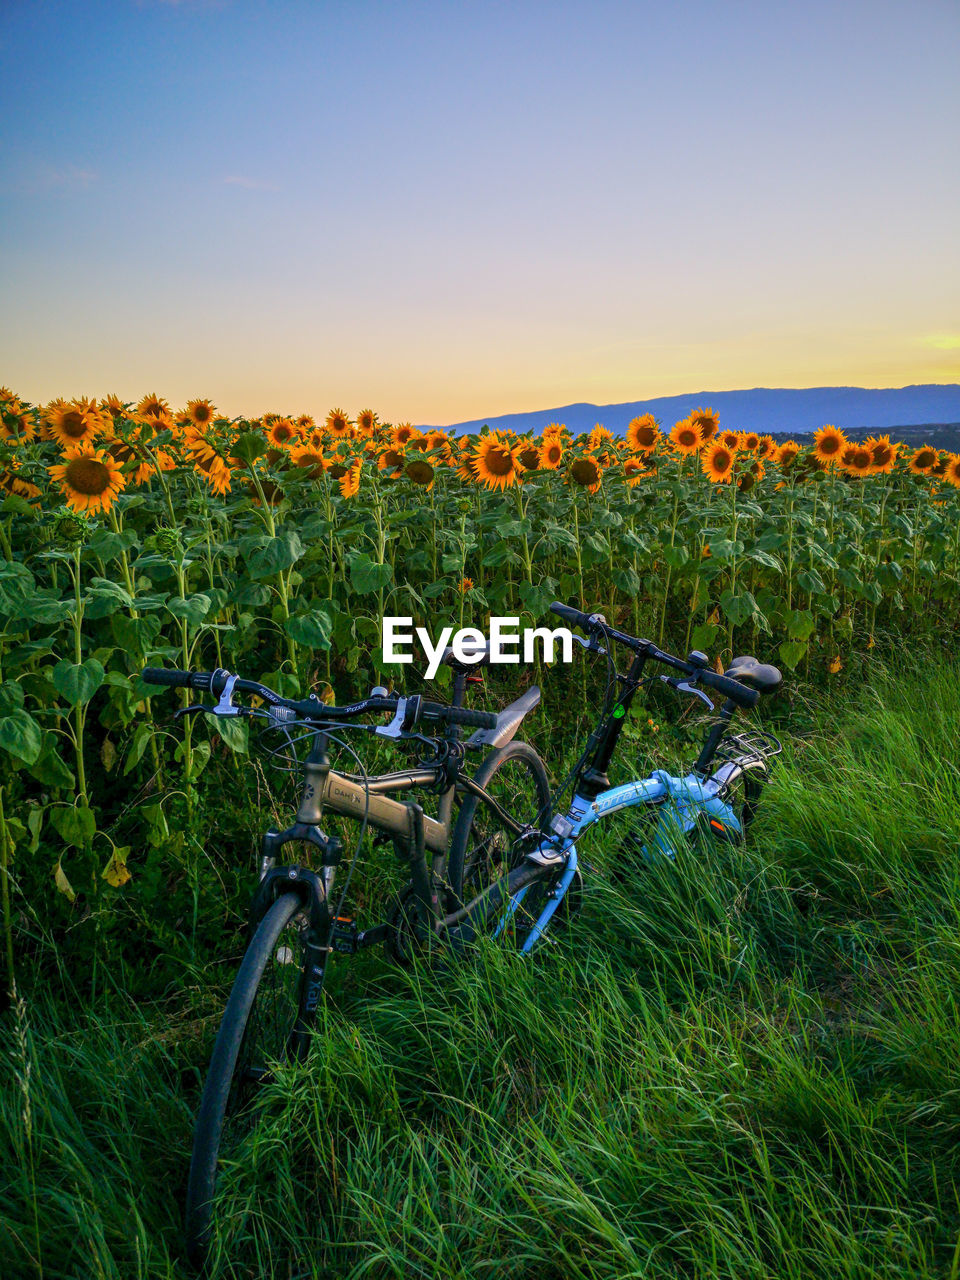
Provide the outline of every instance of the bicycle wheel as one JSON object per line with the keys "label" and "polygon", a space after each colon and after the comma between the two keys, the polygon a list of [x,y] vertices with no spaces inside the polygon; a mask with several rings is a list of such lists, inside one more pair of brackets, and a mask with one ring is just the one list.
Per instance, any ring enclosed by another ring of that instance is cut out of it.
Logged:
{"label": "bicycle wheel", "polygon": [[217,1170],[227,1120],[242,1117],[272,1061],[302,1057],[306,1049],[306,1034],[298,1025],[300,984],[304,965],[304,939],[306,923],[297,894],[285,893],[273,903],[261,920],[249,944],[231,990],[214,1046],[196,1121],[186,1203],[185,1228],[188,1255],[195,1264],[202,1260],[210,1235]]}
{"label": "bicycle wheel", "polygon": [[748,770],[740,773],[730,785],[721,792],[721,797],[732,809],[740,825],[740,836],[727,837],[711,825],[711,830],[718,839],[732,839],[739,844],[744,840],[757,812],[764,788],[768,780],[767,773],[756,770]]}
{"label": "bicycle wheel", "polygon": [[[463,800],[451,840],[447,871],[451,911],[467,904],[491,885],[501,880],[522,862],[526,849],[492,809],[477,796],[470,794]],[[473,777],[514,820],[536,826],[549,812],[550,788],[545,766],[536,751],[527,743],[515,740],[487,756]]]}

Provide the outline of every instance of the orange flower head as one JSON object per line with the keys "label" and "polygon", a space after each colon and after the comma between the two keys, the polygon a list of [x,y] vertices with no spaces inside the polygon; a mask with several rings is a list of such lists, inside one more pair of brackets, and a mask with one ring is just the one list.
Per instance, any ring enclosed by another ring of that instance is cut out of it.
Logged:
{"label": "orange flower head", "polygon": [[478,481],[491,490],[504,489],[518,482],[520,475],[518,458],[520,446],[511,444],[500,438],[495,432],[481,438],[472,452],[473,465]]}
{"label": "orange flower head", "polygon": [[569,478],[577,485],[585,488],[591,493],[595,493],[599,490],[602,480],[603,471],[600,461],[595,457],[589,454],[573,461],[569,470]]}
{"label": "orange flower head", "polygon": [[843,448],[847,441],[845,434],[833,425],[826,425],[814,432],[814,455],[820,462],[830,466],[839,461]]}
{"label": "orange flower head", "polygon": [[699,429],[687,418],[676,423],[670,434],[670,440],[675,450],[682,455],[689,455],[698,452],[701,444]]}
{"label": "orange flower head", "polygon": [[930,446],[920,446],[913,454],[908,465],[910,471],[914,474],[930,474],[936,466],[939,459],[937,451]]}
{"label": "orange flower head", "polygon": [[704,473],[713,483],[729,483],[733,473],[736,451],[720,440],[714,440],[705,447],[701,454],[701,466]]}
{"label": "orange flower head", "polygon": [[109,511],[126,482],[119,464],[106,450],[97,450],[88,439],[67,448],[61,464],[47,468],[51,478],[59,485],[68,505],[76,511],[93,513]]}
{"label": "orange flower head", "polygon": [[690,415],[690,421],[698,430],[700,437],[701,443],[705,443],[713,439],[717,432],[719,424],[718,414],[711,408],[699,408]]}

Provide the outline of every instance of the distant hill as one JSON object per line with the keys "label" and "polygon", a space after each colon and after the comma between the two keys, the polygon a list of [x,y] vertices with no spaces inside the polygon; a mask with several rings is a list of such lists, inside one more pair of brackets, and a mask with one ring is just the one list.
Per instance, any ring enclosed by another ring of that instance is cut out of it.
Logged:
{"label": "distant hill", "polygon": [[919,428],[951,433],[954,443],[939,447],[957,448],[960,442],[960,384],[925,384],[892,389],[869,389],[853,387],[829,387],[798,389],[759,388],[720,392],[707,391],[620,404],[599,405],[578,403],[543,410],[475,420],[448,425],[447,429],[461,434],[479,431],[483,426],[539,434],[549,422],[562,422],[574,433],[591,429],[598,421],[616,434],[623,434],[631,418],[652,412],[666,431],[698,407],[711,407],[718,412],[722,428],[756,430],[782,436],[809,434],[828,422],[849,432],[877,430],[904,433]]}

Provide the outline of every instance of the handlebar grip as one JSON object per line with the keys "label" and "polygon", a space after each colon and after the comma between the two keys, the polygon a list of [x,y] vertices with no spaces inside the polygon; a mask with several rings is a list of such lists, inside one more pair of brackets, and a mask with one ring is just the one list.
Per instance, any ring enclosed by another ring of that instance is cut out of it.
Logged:
{"label": "handlebar grip", "polygon": [[163,686],[188,688],[210,692],[211,674],[203,672],[192,672],[179,669],[153,668],[147,667],[141,673],[141,677],[145,682]]}
{"label": "handlebar grip", "polygon": [[761,697],[758,691],[750,688],[733,678],[703,669],[700,674],[700,682],[720,693],[744,708],[751,708],[755,706]]}
{"label": "handlebar grip", "polygon": [[498,718],[495,713],[432,703],[423,703],[423,713],[429,717],[445,720],[449,723],[483,729],[492,729],[497,727]]}
{"label": "handlebar grip", "polygon": [[572,625],[578,626],[585,630],[589,629],[589,622],[591,615],[556,601],[549,606],[551,612]]}

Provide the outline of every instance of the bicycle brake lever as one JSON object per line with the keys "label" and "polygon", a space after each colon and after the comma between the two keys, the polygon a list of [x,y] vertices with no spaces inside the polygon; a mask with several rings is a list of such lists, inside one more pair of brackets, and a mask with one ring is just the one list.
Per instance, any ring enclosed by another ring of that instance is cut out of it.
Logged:
{"label": "bicycle brake lever", "polygon": [[586,650],[604,655],[607,653],[606,649],[596,643],[594,638],[587,639],[575,633],[571,632],[572,638],[583,646]]}
{"label": "bicycle brake lever", "polygon": [[213,712],[215,707],[205,704],[194,704],[186,707],[182,707],[175,710],[173,718],[176,719],[192,714],[202,712]]}
{"label": "bicycle brake lever", "polygon": [[682,681],[660,674],[659,679],[677,691],[689,694],[696,697],[705,703],[711,711],[715,709],[715,704],[704,691],[686,681]]}

